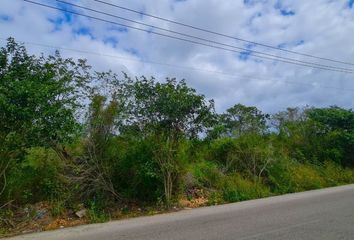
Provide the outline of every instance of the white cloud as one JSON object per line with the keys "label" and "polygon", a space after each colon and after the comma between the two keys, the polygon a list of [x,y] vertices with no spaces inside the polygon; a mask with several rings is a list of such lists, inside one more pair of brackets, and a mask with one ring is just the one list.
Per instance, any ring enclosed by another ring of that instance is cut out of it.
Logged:
{"label": "white cloud", "polygon": [[[273,112],[287,107],[307,104],[317,106],[337,105],[350,108],[354,108],[353,91],[343,91],[334,88],[354,89],[353,75],[312,69],[278,62],[256,61],[251,58],[246,61],[239,60],[238,54],[220,50],[169,39],[133,30],[117,31],[117,26],[80,17],[74,17],[71,21],[56,25],[52,20],[63,18],[63,13],[54,10],[43,8],[26,3],[21,0],[1,0],[0,5],[0,37],[5,38],[12,36],[21,41],[34,42],[61,47],[120,56],[138,61],[133,61],[67,51],[63,51],[64,56],[87,58],[90,64],[100,70],[128,71],[135,75],[153,75],[159,78],[172,77],[183,78],[200,92],[215,100],[219,112],[238,102],[259,107],[263,110]],[[119,4],[152,14],[234,36],[276,46],[282,44],[292,50],[354,63],[354,9],[348,8],[348,1],[339,1],[317,0],[281,1],[281,8],[276,0],[253,1],[253,4],[244,4],[244,0],[189,0],[183,1],[165,0],[125,1],[111,0],[110,2]],[[229,44],[245,47],[245,43],[188,29],[155,19],[141,16],[97,3],[92,0],[78,0],[72,2],[99,10],[177,31],[181,31]],[[286,54],[283,52],[256,47],[255,50],[316,62],[319,60]],[[138,60],[158,62],[205,70],[198,71],[144,63]],[[51,49],[28,45],[28,49],[34,53],[54,51]],[[294,15],[283,16],[280,10],[293,11]],[[55,5],[55,0],[35,0],[44,3]],[[105,19],[118,22],[120,20],[105,16]],[[251,79],[239,78],[240,75],[251,76]],[[322,60],[322,64],[337,65]],[[224,72],[229,75],[216,74],[211,72]],[[118,44],[106,40],[116,39]],[[341,65],[341,67],[354,68],[354,66]]]}

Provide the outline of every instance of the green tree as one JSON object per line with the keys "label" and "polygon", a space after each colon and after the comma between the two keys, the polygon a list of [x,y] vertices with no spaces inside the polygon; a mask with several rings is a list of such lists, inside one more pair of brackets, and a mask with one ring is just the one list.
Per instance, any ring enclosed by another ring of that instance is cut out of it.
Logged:
{"label": "green tree", "polygon": [[156,147],[155,152],[155,159],[159,166],[165,190],[165,200],[169,206],[173,194],[174,184],[178,180],[182,165],[178,152],[184,139],[187,138],[195,138],[209,126],[213,118],[214,106],[213,101],[206,101],[204,96],[197,94],[195,89],[188,87],[185,81],[178,81],[175,79],[167,79],[165,83],[156,82],[154,78],[148,79],[144,77],[141,79],[136,79],[133,84],[133,107],[132,111],[131,124],[136,129],[144,136],[154,142]]}
{"label": "green tree", "polygon": [[264,114],[254,106],[248,107],[241,104],[237,104],[232,107],[226,110],[226,112],[220,116],[220,120],[222,127],[223,125],[224,133],[228,136],[239,137],[247,133],[263,134],[267,129],[267,121],[269,118],[269,114]]}
{"label": "green tree", "polygon": [[341,164],[348,167],[348,166],[353,167],[354,165],[354,112],[350,109],[348,110],[335,106],[327,108],[314,108],[310,109],[307,113],[308,117],[312,122],[316,123],[318,131],[316,133],[316,137],[321,140],[323,148],[319,155],[322,161],[331,160]]}
{"label": "green tree", "polygon": [[290,128],[295,124],[295,125],[299,123],[300,124],[307,120],[306,112],[308,108],[308,107],[303,108],[295,107],[297,108],[292,108],[288,107],[285,111],[281,111],[271,116],[271,124],[272,126],[279,134],[284,135],[289,135]]}
{"label": "green tree", "polygon": [[317,123],[309,119],[308,112],[312,109],[307,106],[303,108],[295,107],[297,108],[288,108],[284,111],[277,113],[272,116],[272,126],[275,128],[278,140],[277,145],[278,152],[283,152],[281,153],[302,163],[308,163],[319,164],[319,154],[323,149],[323,139],[318,138],[318,132],[321,132],[321,126]]}
{"label": "green tree", "polygon": [[75,61],[71,59],[63,59],[57,51],[55,55],[46,57],[42,56],[36,57],[28,54],[24,46],[16,43],[14,39],[10,38],[5,47],[0,48],[0,119],[1,123],[0,130],[0,172],[4,180],[6,180],[6,170],[10,169],[14,160],[22,157],[26,149],[35,146],[52,147],[61,157],[65,157],[65,149],[62,148],[62,144],[73,139],[79,127],[75,114],[79,107],[84,94],[88,89],[87,84],[89,80],[89,67],[84,60]]}
{"label": "green tree", "polygon": [[58,52],[53,56],[46,57],[42,56],[38,58],[28,54],[23,46],[16,43],[13,39],[9,39],[7,46],[0,49],[0,65],[1,69],[0,74],[0,120],[2,123],[0,131],[0,136],[2,141],[9,140],[16,142],[16,146],[20,147],[43,146],[49,146],[54,147],[56,144],[65,142],[71,139],[76,131],[78,126],[75,116],[76,111],[80,106],[80,99],[87,89],[87,84],[90,79],[88,71],[89,69],[84,60],[75,61],[71,59],[62,59]]}

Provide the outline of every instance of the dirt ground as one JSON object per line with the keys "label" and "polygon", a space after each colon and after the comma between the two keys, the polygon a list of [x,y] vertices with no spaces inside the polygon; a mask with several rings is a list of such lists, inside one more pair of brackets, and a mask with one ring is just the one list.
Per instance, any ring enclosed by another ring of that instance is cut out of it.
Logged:
{"label": "dirt ground", "polygon": [[[11,205],[11,211],[8,209],[1,209],[2,213],[0,216],[0,237],[4,237],[17,235],[36,232],[46,231],[92,223],[92,219],[86,214],[80,218],[74,210],[65,210],[65,213],[60,215],[59,217],[53,217],[51,212],[49,203],[45,202],[41,202],[36,204],[25,206],[27,207],[17,208]],[[169,210],[157,207],[145,208],[141,208],[136,205],[125,206],[124,208],[112,209],[109,212],[110,217],[106,220],[116,220],[134,217],[150,215],[186,209],[195,208],[207,205],[207,199],[202,196],[198,196],[199,194],[193,193],[195,198],[190,200],[186,199],[181,199],[176,206]]]}

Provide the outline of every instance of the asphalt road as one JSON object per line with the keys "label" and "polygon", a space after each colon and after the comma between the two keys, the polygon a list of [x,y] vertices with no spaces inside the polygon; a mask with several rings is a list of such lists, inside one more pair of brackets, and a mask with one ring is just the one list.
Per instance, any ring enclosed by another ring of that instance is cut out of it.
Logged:
{"label": "asphalt road", "polygon": [[259,240],[268,239],[272,240],[297,239],[313,240],[311,239],[326,240],[331,239],[335,240],[354,239],[354,184],[340,187],[286,195],[225,205],[183,211],[179,212],[112,222],[101,224],[89,225],[49,232],[19,236],[11,239],[16,240],[24,239],[49,240],[63,239],[68,240],[123,240],[127,239],[134,240],[175,240],[179,239],[198,240],[218,239],[229,240]]}

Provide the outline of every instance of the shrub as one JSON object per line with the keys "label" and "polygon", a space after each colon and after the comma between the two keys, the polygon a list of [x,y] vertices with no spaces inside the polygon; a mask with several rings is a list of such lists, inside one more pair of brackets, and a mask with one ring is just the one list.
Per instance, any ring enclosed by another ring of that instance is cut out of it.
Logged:
{"label": "shrub", "polygon": [[204,161],[199,163],[193,164],[190,166],[190,170],[195,178],[199,187],[212,188],[218,188],[222,183],[224,176],[221,172],[216,164],[212,162]]}
{"label": "shrub", "polygon": [[209,154],[208,159],[209,161],[213,161],[219,163],[226,168],[229,164],[230,157],[230,153],[235,149],[235,144],[234,139],[228,138],[222,138],[214,141],[210,144]]}
{"label": "shrub", "polygon": [[34,203],[40,201],[49,200],[55,198],[61,198],[66,195],[66,180],[61,176],[62,168],[59,158],[53,150],[38,147],[36,148],[27,149],[27,154],[21,164],[18,164],[9,171],[8,178],[8,185],[6,195],[8,199],[13,200],[17,203]]}
{"label": "shrub", "polygon": [[64,214],[66,208],[65,203],[64,201],[56,199],[53,199],[50,203],[50,212],[53,217],[58,217]]}
{"label": "shrub", "polygon": [[271,142],[266,138],[262,136],[254,134],[248,134],[240,137],[236,139],[231,139],[227,138],[218,140],[213,143],[211,147],[211,158],[222,165],[224,172],[229,173],[238,173],[245,176],[252,178],[259,179],[263,176],[269,164],[273,161],[274,157],[273,148]]}
{"label": "shrub", "polygon": [[208,205],[216,205],[224,203],[224,200],[222,191],[214,191],[210,192],[210,193],[208,197]]}
{"label": "shrub", "polygon": [[[119,188],[124,198],[136,200],[144,202],[154,202],[163,195],[163,187],[162,180],[160,179],[158,167],[156,163],[153,159],[153,147],[150,141],[144,140],[130,140],[124,150],[120,150],[121,154],[119,161],[116,162],[112,181],[115,187]],[[119,144],[124,145],[117,140],[116,151],[119,151],[118,146]]]}
{"label": "shrub", "polygon": [[227,202],[234,202],[247,200],[265,197],[270,195],[270,190],[260,182],[254,182],[244,178],[237,174],[233,174],[224,178],[224,182],[222,187],[223,195],[223,199]]}
{"label": "shrub", "polygon": [[279,193],[289,193],[310,190],[325,187],[326,185],[324,178],[320,175],[320,168],[316,166],[308,164],[302,164],[292,161],[288,159],[282,159],[271,165],[268,171],[268,180],[271,187],[274,192]]}
{"label": "shrub", "polygon": [[296,192],[309,190],[318,189],[324,187],[325,187],[325,182],[321,175],[320,174],[318,167],[312,165],[304,164],[300,164],[293,166],[292,171],[292,176],[291,174],[294,184],[294,191]]}
{"label": "shrub", "polygon": [[335,186],[339,185],[344,184],[354,183],[354,170],[350,169],[343,168],[339,165],[329,161],[326,161],[321,169],[321,174],[324,179],[326,183],[326,186]]}
{"label": "shrub", "polygon": [[286,193],[293,192],[293,183],[291,177],[291,160],[287,159],[279,159],[279,160],[272,164],[269,168],[267,173],[268,177],[267,179],[270,186],[273,192],[283,194],[281,193]]}
{"label": "shrub", "polygon": [[190,170],[197,181],[199,187],[208,188],[209,192],[208,201],[210,205],[218,204],[224,202],[233,202],[240,201],[262,197],[269,196],[270,194],[270,190],[260,182],[255,182],[245,178],[238,174],[231,174],[227,175],[222,173],[216,164],[211,162],[204,161],[199,163],[191,165]]}
{"label": "shrub", "polygon": [[109,214],[98,204],[94,201],[92,201],[89,206],[88,210],[87,211],[87,215],[90,222],[91,223],[101,223],[109,221],[111,218]]}

